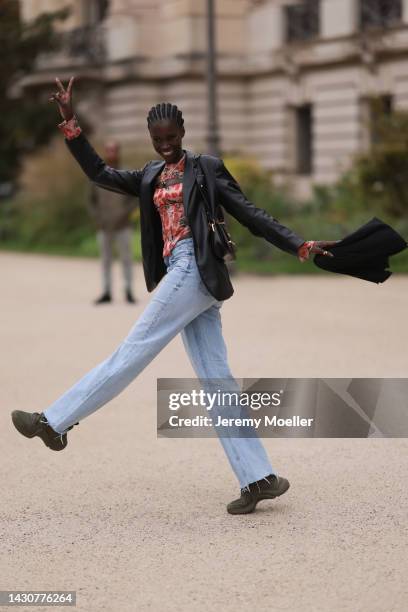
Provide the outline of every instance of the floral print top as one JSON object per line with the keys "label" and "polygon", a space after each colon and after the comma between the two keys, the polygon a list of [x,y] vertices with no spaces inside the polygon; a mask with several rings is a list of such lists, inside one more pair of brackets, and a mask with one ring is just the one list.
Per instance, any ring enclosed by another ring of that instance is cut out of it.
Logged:
{"label": "floral print top", "polygon": [[162,232],[164,245],[163,252],[163,257],[169,255],[178,241],[183,238],[191,237],[191,232],[184,212],[183,199],[183,177],[185,165],[185,153],[182,158],[176,163],[170,164],[166,164],[161,174],[157,177],[156,187],[153,198],[154,204],[159,212],[162,224]]}

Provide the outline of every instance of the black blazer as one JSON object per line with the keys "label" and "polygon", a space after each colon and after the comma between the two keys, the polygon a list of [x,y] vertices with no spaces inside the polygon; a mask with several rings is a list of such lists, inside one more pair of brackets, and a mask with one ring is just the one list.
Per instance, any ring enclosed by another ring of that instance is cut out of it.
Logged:
{"label": "black blazer", "polygon": [[[147,289],[150,293],[166,273],[166,267],[162,256],[163,248],[162,228],[160,216],[153,202],[155,179],[164,167],[165,161],[152,160],[139,170],[120,170],[107,166],[95,151],[82,132],[78,137],[66,141],[70,151],[90,180],[106,189],[139,197],[140,202],[141,243],[144,273]],[[304,240],[268,214],[265,210],[258,208],[246,198],[236,181],[225,167],[222,159],[208,155],[201,155],[201,163],[211,206],[217,201],[230,214],[246,227],[256,236],[262,237],[279,248],[296,256],[297,250]],[[208,238],[209,229],[201,193],[196,181],[203,177],[196,176],[194,170],[194,153],[185,149],[186,158],[183,182],[183,195],[185,215],[188,221],[192,234],[197,265],[202,281],[210,293],[218,300],[228,299],[234,292],[225,263],[215,257],[211,250]]]}

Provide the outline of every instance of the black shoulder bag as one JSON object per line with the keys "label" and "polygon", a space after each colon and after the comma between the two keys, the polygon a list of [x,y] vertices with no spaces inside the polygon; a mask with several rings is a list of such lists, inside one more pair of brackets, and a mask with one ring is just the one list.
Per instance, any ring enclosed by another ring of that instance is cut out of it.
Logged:
{"label": "black shoulder bag", "polygon": [[[207,218],[209,230],[209,239],[212,251],[217,258],[226,262],[231,261],[236,259],[236,246],[232,239],[227,227],[221,206],[215,203],[215,215],[212,214],[210,205],[206,195],[204,182],[205,176],[200,163],[200,155],[194,155],[194,167],[196,180],[202,196]],[[197,177],[197,168],[199,169],[201,178]]]}

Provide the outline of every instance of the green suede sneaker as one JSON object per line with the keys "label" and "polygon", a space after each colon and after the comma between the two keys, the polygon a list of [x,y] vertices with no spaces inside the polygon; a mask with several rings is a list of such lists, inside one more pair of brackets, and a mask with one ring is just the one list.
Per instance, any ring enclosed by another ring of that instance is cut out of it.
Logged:
{"label": "green suede sneaker", "polygon": [[263,479],[249,484],[247,488],[241,489],[241,494],[240,498],[233,501],[227,505],[227,511],[231,514],[246,514],[254,511],[258,502],[267,499],[273,499],[283,494],[288,490],[290,485],[287,479],[271,474]]}
{"label": "green suede sneaker", "polygon": [[[57,451],[63,450],[68,444],[66,432],[61,434],[52,429],[43,413],[30,413],[18,410],[16,410],[11,413],[13,423],[17,430],[23,435],[28,438],[32,438],[38,436],[43,441],[46,446],[52,450]],[[73,425],[67,429],[67,431],[73,428]],[[77,426],[79,423],[75,423]]]}

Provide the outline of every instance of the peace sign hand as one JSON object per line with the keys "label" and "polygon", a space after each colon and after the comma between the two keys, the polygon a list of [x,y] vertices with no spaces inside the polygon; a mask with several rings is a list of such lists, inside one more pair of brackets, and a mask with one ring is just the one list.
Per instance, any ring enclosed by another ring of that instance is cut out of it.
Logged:
{"label": "peace sign hand", "polygon": [[336,240],[334,241],[307,241],[299,247],[298,252],[298,257],[301,262],[303,262],[309,259],[310,253],[320,254],[325,256],[334,257],[333,253],[326,250],[325,251],[325,247],[329,247],[335,245],[342,240]]}
{"label": "peace sign hand", "polygon": [[74,80],[74,77],[72,76],[69,82],[66,91],[60,80],[56,76],[55,80],[59,91],[53,94],[49,99],[49,101],[55,101],[57,102],[60,113],[64,120],[70,120],[74,115],[72,104],[72,88]]}

